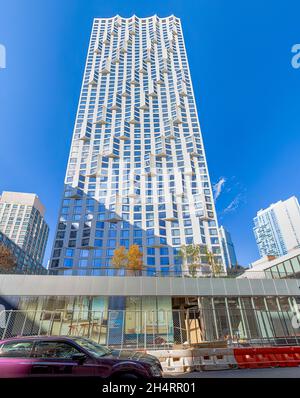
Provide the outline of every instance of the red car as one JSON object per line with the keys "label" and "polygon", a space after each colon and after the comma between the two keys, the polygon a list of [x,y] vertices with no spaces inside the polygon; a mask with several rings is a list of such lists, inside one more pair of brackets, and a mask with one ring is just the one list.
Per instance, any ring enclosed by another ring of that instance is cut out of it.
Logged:
{"label": "red car", "polygon": [[131,378],[142,379],[157,378],[162,376],[162,370],[161,365],[157,358],[153,356],[139,352],[115,350],[110,350],[91,340],[80,337],[39,337],[32,336],[8,339],[0,341],[0,378],[52,377],[85,377],[104,378]]}

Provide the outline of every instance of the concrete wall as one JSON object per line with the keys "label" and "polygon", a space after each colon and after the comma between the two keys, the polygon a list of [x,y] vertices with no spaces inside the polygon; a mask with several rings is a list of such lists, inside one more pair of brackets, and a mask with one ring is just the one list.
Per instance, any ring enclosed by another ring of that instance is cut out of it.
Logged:
{"label": "concrete wall", "polygon": [[183,296],[278,296],[300,296],[300,280],[296,279],[242,279],[212,278],[148,277],[116,277],[68,276],[20,275],[0,275],[0,296],[36,296],[47,295],[76,296],[80,295],[85,296],[93,295],[114,296],[170,296],[174,297]]}

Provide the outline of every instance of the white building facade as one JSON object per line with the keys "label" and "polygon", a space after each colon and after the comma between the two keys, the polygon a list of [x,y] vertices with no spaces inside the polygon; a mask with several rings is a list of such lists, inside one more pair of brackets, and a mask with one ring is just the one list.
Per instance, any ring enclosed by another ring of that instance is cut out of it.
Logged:
{"label": "white building facade", "polygon": [[300,207],[297,198],[294,196],[284,201],[280,201],[271,205],[266,209],[259,211],[254,219],[254,233],[255,237],[261,257],[268,256],[268,255],[281,256],[286,254],[290,251],[300,246]]}
{"label": "white building facade", "polygon": [[266,256],[250,264],[250,268],[248,269],[240,276],[237,278],[245,278],[258,279],[262,278],[279,279],[283,279],[290,278],[299,279],[300,273],[300,248],[297,248],[290,251],[285,255],[278,257],[270,256]]}
{"label": "white building facade", "polygon": [[42,263],[48,238],[49,228],[44,218],[45,212],[45,208],[36,194],[13,192],[8,192],[4,191],[1,196],[0,201],[0,231],[15,243],[28,255],[34,260],[40,263]]}
{"label": "white building facade", "polygon": [[192,244],[202,245],[203,263],[208,263],[205,254],[208,250],[214,254],[214,261],[225,266],[220,242],[218,226],[191,79],[180,20],[173,16],[166,18],[153,17],[140,19],[134,16],[127,19],[117,16],[113,18],[94,20],[65,180],[65,185],[51,261],[50,268],[65,274],[82,275],[103,275],[103,270],[111,268],[113,254],[116,247],[123,246],[128,249],[132,244],[138,245],[142,251],[144,268],[148,275],[160,272],[168,274],[182,272],[182,261],[178,254],[181,246]]}

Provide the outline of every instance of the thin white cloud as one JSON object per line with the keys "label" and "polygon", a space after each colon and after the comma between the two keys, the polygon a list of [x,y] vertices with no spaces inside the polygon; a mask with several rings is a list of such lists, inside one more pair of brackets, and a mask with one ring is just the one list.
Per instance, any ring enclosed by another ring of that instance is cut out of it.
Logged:
{"label": "thin white cloud", "polygon": [[224,187],[226,180],[224,177],[221,177],[217,183],[213,185],[214,198],[215,202],[220,195]]}
{"label": "thin white cloud", "polygon": [[223,211],[223,214],[226,214],[235,211],[239,206],[243,200],[243,196],[240,192],[229,204]]}
{"label": "thin white cloud", "polygon": [[[221,220],[228,214],[235,212],[241,206],[246,203],[247,199],[247,190],[245,186],[241,183],[237,181],[235,176],[227,178],[220,178],[218,182],[213,186],[215,199],[219,197],[221,193],[224,198],[228,204],[226,207],[226,205],[219,210],[219,219]],[[220,201],[224,203],[224,200]]]}

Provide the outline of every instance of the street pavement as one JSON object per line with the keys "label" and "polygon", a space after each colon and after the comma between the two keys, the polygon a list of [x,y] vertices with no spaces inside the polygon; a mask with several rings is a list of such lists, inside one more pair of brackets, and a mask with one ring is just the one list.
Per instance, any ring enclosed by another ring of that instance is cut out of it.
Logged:
{"label": "street pavement", "polygon": [[200,371],[188,373],[176,374],[164,374],[164,377],[193,378],[300,378],[300,367],[293,368],[277,368],[255,369],[244,369],[228,370],[206,371]]}

